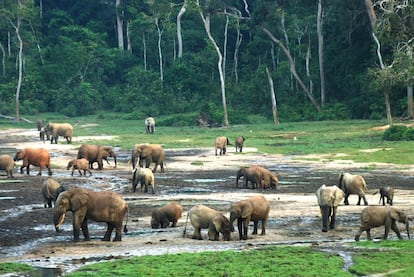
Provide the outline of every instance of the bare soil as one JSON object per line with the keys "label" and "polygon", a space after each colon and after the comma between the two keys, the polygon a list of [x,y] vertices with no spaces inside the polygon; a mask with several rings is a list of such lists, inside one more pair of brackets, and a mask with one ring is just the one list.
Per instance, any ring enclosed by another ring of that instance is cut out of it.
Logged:
{"label": "bare soil", "polygon": [[[39,142],[37,130],[16,130],[0,131],[0,153],[14,154],[17,148],[30,147],[45,147],[52,155],[53,177],[67,188],[80,186],[96,190],[114,190],[123,195],[129,206],[128,234],[123,235],[122,242],[104,242],[100,241],[105,231],[105,224],[89,222],[92,241],[73,242],[70,212],[61,233],[55,233],[52,222],[52,209],[44,208],[40,188],[47,176],[36,176],[38,168],[32,166],[30,176],[20,173],[20,161],[16,166],[13,179],[7,179],[5,172],[0,171],[0,262],[11,261],[21,261],[39,267],[57,269],[55,275],[74,270],[84,264],[127,256],[232,249],[246,249],[268,245],[309,245],[345,256],[353,250],[351,245],[359,224],[359,215],[364,206],[356,206],[357,196],[350,196],[350,206],[341,205],[338,210],[337,228],[326,233],[321,232],[321,224],[315,192],[322,184],[332,185],[337,183],[338,174],[345,171],[363,175],[369,187],[367,198],[370,205],[378,205],[379,195],[373,195],[381,186],[393,186],[396,190],[393,204],[412,216],[414,212],[412,205],[414,201],[413,183],[414,177],[414,167],[388,164],[357,164],[338,153],[336,160],[315,155],[306,157],[258,154],[255,149],[247,147],[241,155],[230,148],[226,156],[214,156],[214,149],[167,149],[166,173],[156,173],[156,193],[131,192],[131,166],[129,162],[130,149],[116,149],[118,156],[118,167],[114,169],[114,163],[104,165],[104,171],[93,170],[92,177],[82,177],[77,173],[72,177],[66,169],[66,163],[76,156],[78,146],[89,138],[76,136],[71,144],[61,141],[56,145]],[[193,229],[190,223],[186,224],[187,211],[196,204],[204,204],[228,214],[231,202],[262,193],[271,204],[270,218],[266,230],[266,235],[251,235],[247,241],[239,241],[237,231],[233,233],[231,241],[208,241],[205,229],[203,241],[191,239]],[[278,190],[268,190],[236,188],[236,172],[240,167],[254,164],[262,165],[279,174],[280,186]],[[151,210],[174,200],[179,201],[184,207],[184,213],[176,228],[160,229],[150,229]],[[383,235],[383,228],[377,228],[372,231],[374,238]],[[396,239],[396,235],[392,232],[389,239]],[[348,266],[353,259],[346,259]],[[360,239],[365,239],[364,233]]]}

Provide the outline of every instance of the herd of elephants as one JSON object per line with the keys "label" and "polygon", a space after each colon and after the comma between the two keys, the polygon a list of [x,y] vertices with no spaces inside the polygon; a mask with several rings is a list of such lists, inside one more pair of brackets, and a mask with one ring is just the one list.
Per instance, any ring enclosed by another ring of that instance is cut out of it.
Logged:
{"label": "herd of elephants", "polygon": [[[109,241],[114,230],[116,234],[112,241],[121,241],[122,231],[127,233],[128,205],[119,193],[111,191],[94,191],[79,187],[66,190],[51,176],[43,183],[42,192],[45,207],[51,207],[54,203],[53,218],[55,228],[58,233],[68,211],[73,212],[73,240],[79,240],[81,230],[85,240],[89,240],[88,220],[107,223],[107,227],[103,240]],[[391,228],[399,238],[402,238],[396,222],[404,223],[409,237],[409,218],[403,211],[392,206],[394,191],[393,187],[384,187],[379,190],[383,206],[368,206],[365,194],[368,190],[363,176],[346,173],[341,173],[337,185],[330,186],[322,185],[316,192],[322,220],[322,232],[335,228],[337,208],[341,202],[349,206],[348,197],[352,194],[359,195],[358,205],[363,201],[367,207],[362,210],[360,227],[354,239],[359,240],[361,234],[365,231],[368,239],[371,239],[370,228],[385,226],[385,232],[383,238],[386,239]],[[247,240],[249,222],[253,222],[253,234],[257,234],[259,221],[261,225],[261,235],[265,235],[267,222],[271,206],[262,194],[231,203],[229,219],[223,213],[204,205],[196,205],[189,210],[188,217],[194,229],[193,239],[202,239],[201,229],[207,229],[209,240],[219,240],[219,234],[225,240],[230,240],[234,229],[233,224],[236,220],[240,240]],[[159,144],[136,144],[131,151],[132,177],[132,191],[136,192],[138,183],[141,191],[156,193],[155,174],[158,168],[164,173],[165,150]],[[43,170],[48,169],[48,176],[52,175],[49,152],[43,148],[26,148],[17,151],[14,157],[8,154],[0,155],[0,169],[7,171],[7,178],[12,178],[16,161],[22,161],[20,172],[30,173],[30,165],[39,167],[39,176]],[[98,170],[103,169],[103,161],[113,158],[117,166],[116,154],[111,146],[84,144],[79,149],[76,157],[68,162],[67,169],[72,171],[72,175],[77,171],[82,175],[92,175],[93,164],[98,163]],[[275,189],[279,186],[278,175],[261,166],[254,165],[249,167],[242,167],[237,172],[236,185],[242,177],[244,187],[267,189]],[[153,209],[151,219],[151,227],[155,229],[160,228],[175,227],[178,219],[182,216],[183,208],[178,202],[174,201],[162,207]],[[59,137],[63,137],[71,144],[73,133],[73,126],[68,123],[48,123],[44,128],[39,122],[38,127],[41,139],[49,138],[52,143],[57,143]],[[225,155],[229,139],[222,135],[215,140],[215,155]],[[155,129],[155,119],[149,118],[144,121],[147,133],[152,134]],[[244,137],[238,137],[235,142],[236,149],[242,153]],[[154,162],[154,168],[149,169]]]}

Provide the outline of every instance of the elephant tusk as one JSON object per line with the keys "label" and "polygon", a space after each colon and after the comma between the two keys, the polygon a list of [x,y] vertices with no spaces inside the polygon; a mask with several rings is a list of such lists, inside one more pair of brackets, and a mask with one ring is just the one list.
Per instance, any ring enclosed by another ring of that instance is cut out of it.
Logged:
{"label": "elephant tusk", "polygon": [[66,213],[63,213],[59,222],[57,222],[59,223],[55,225],[55,229],[58,230],[59,228],[63,223],[65,219],[66,215]]}

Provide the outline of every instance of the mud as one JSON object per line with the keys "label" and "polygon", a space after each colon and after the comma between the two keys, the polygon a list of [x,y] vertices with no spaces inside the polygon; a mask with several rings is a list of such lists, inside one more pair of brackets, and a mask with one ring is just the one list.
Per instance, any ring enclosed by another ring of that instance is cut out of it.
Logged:
{"label": "mud", "polygon": [[[53,177],[67,188],[78,186],[96,190],[113,190],[122,194],[129,206],[128,234],[123,235],[122,242],[104,242],[100,241],[105,231],[105,224],[89,222],[91,241],[72,242],[72,218],[69,212],[61,233],[56,233],[52,223],[52,209],[44,208],[40,188],[47,176],[36,176],[38,168],[32,166],[30,176],[20,173],[18,161],[14,173],[15,179],[7,179],[4,171],[0,171],[0,261],[19,261],[31,264],[53,277],[72,271],[86,264],[130,256],[203,251],[217,251],[229,249],[248,249],[271,245],[308,245],[344,257],[345,269],[352,265],[352,242],[359,225],[359,215],[364,206],[356,206],[357,196],[350,196],[350,206],[341,205],[338,210],[337,228],[326,233],[320,232],[321,223],[315,193],[321,184],[337,184],[338,173],[346,171],[363,175],[367,182],[369,190],[367,198],[370,205],[378,205],[379,195],[371,195],[382,186],[393,186],[395,190],[394,205],[401,208],[412,216],[414,212],[412,205],[414,201],[414,168],[410,166],[398,166],[390,164],[357,164],[346,160],[341,154],[339,159],[326,159],[322,156],[304,157],[260,154],[253,148],[245,148],[242,155],[229,148],[227,156],[214,156],[214,149],[167,149],[166,173],[156,173],[156,194],[151,194],[131,191],[131,166],[128,161],[130,149],[116,149],[118,157],[118,167],[105,163],[102,171],[94,170],[91,177],[80,177],[76,171],[73,178],[65,168],[66,163],[76,155],[78,146],[89,138],[75,137],[71,146],[61,141],[57,146],[39,142],[37,132],[33,130],[10,130],[0,132],[0,153],[14,154],[16,148],[31,147],[45,147],[52,155]],[[194,228],[186,221],[187,211],[196,204],[204,204],[228,214],[230,203],[258,194],[264,194],[272,206],[265,236],[250,235],[248,241],[239,241],[237,232],[233,233],[231,242],[217,241],[207,241],[207,231],[203,230],[204,241],[190,239]],[[279,174],[280,186],[278,190],[260,190],[236,188],[236,172],[240,167],[253,164],[262,165]],[[176,228],[150,229],[150,215],[153,208],[161,206],[173,200],[178,201],[184,206],[184,213]],[[383,228],[372,229],[373,238],[383,235]],[[391,233],[389,239],[397,239],[395,234]],[[364,233],[360,239],[365,239]]]}

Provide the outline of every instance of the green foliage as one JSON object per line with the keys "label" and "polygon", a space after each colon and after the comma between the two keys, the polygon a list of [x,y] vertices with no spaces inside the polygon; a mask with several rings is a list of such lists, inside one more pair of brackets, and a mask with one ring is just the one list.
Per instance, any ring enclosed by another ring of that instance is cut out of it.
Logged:
{"label": "green foliage", "polygon": [[0,263],[0,274],[3,275],[9,273],[15,273],[20,272],[20,273],[29,271],[33,269],[33,267],[29,265],[20,263]]}
{"label": "green foliage", "polygon": [[408,140],[414,140],[414,130],[413,128],[409,128],[403,125],[393,125],[384,132],[383,136],[383,140],[391,141]]}

